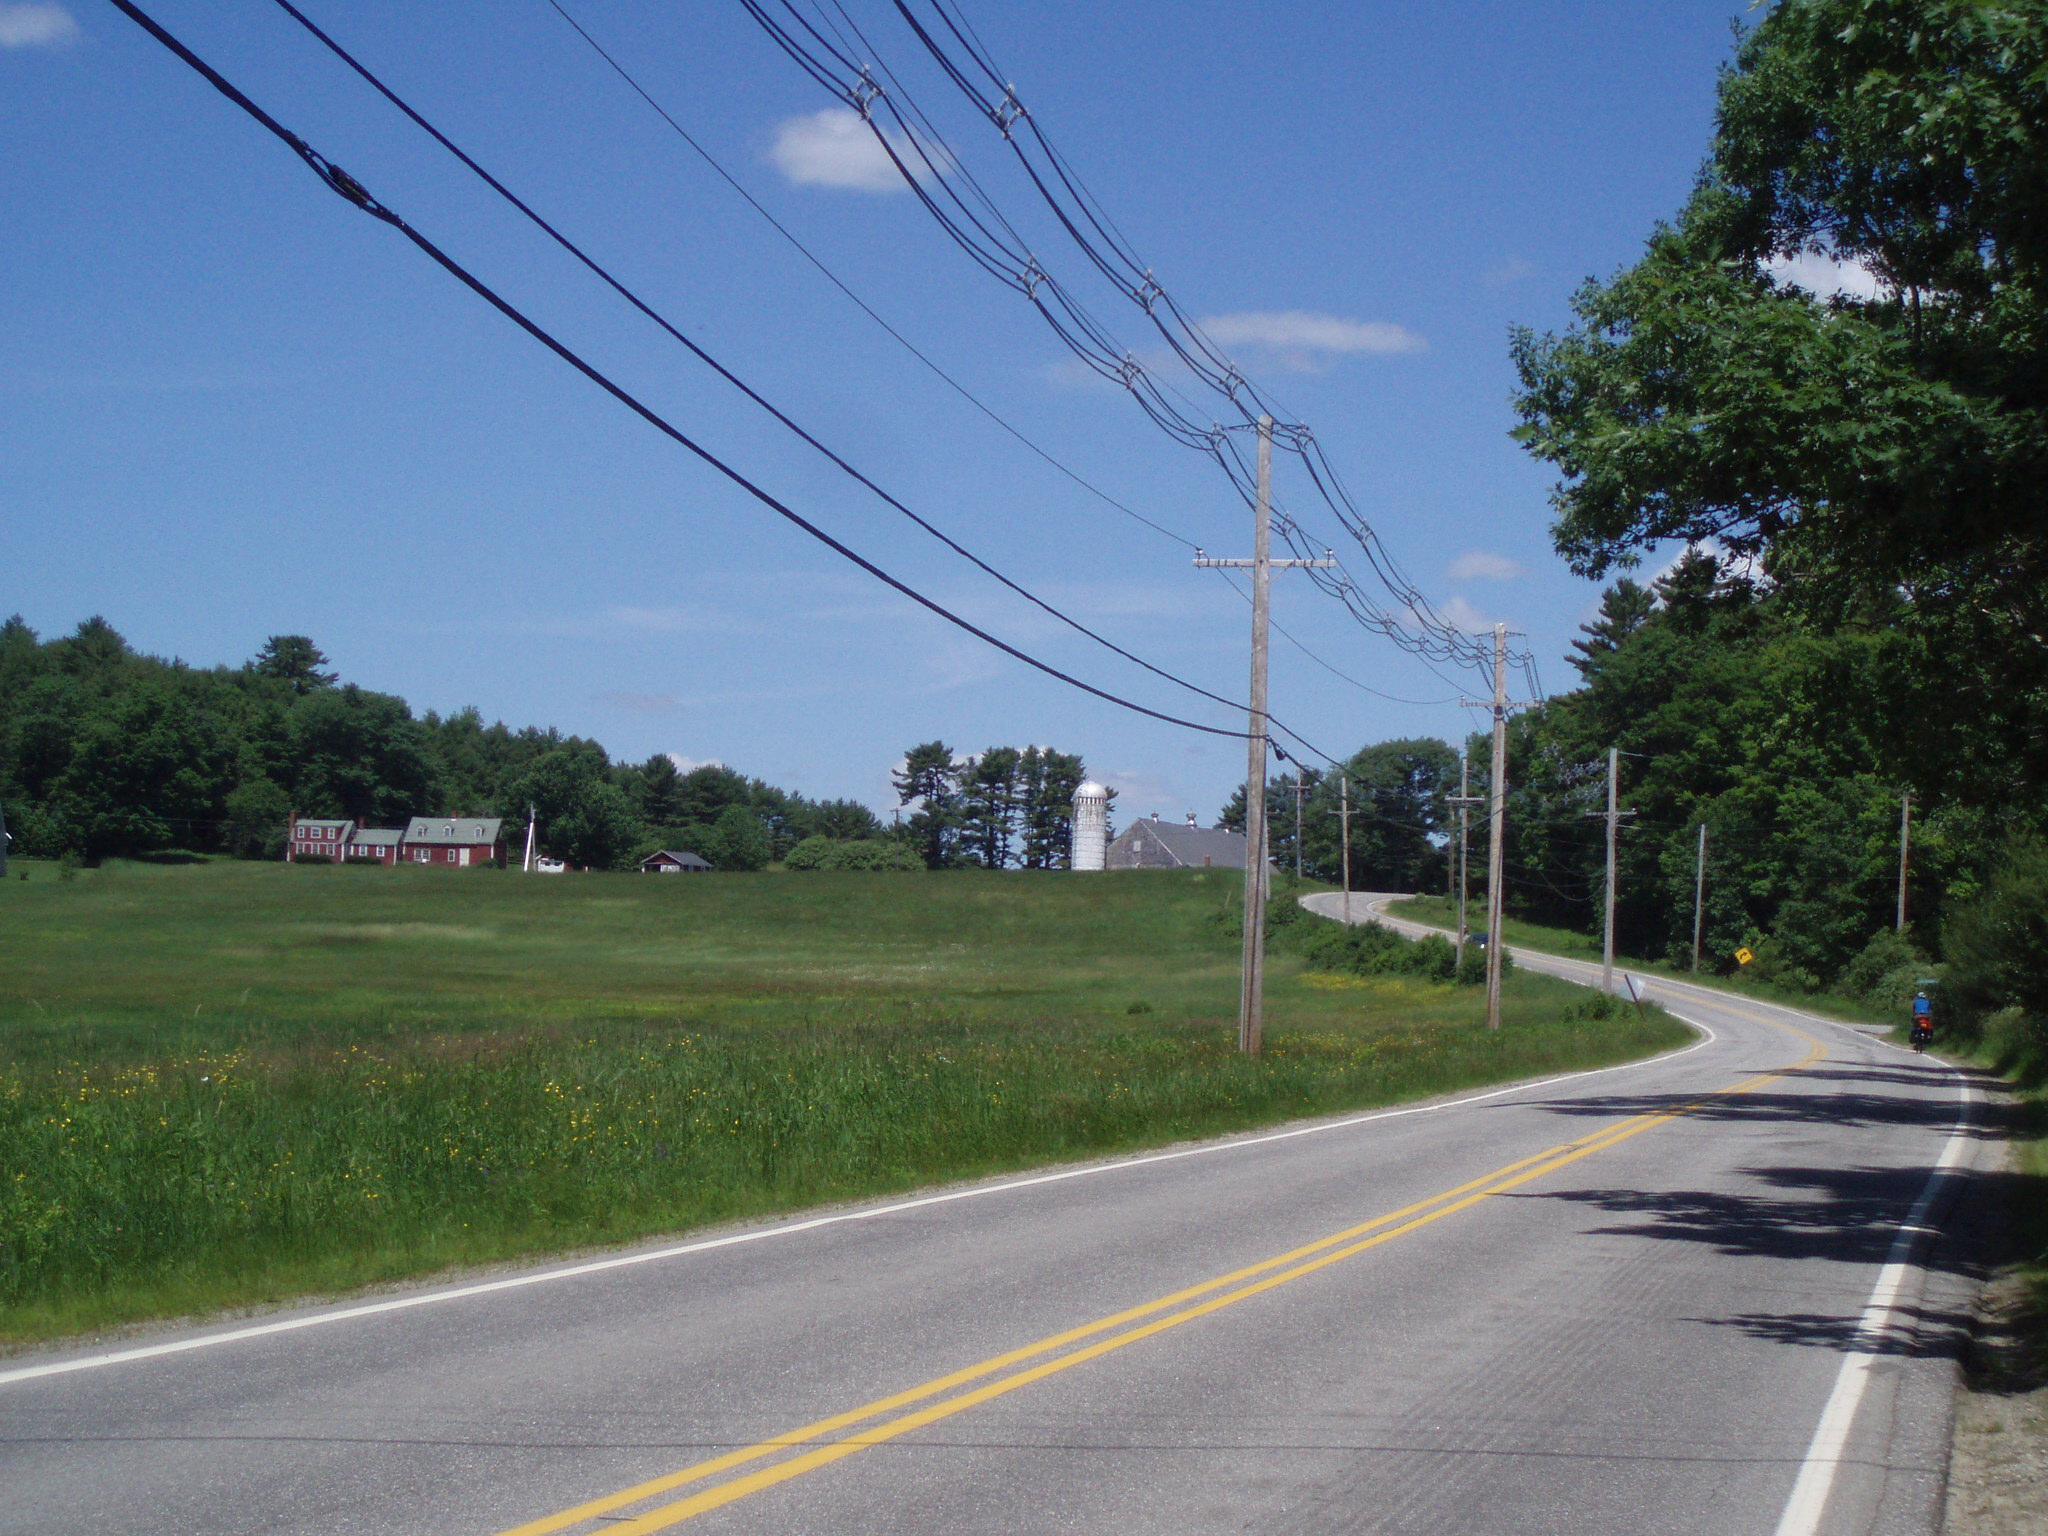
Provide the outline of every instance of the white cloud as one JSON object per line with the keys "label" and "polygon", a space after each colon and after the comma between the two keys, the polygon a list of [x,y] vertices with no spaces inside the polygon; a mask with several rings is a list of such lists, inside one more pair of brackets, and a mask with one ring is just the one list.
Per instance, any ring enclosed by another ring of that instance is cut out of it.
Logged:
{"label": "white cloud", "polygon": [[1454,581],[1481,580],[1510,580],[1526,575],[1525,568],[1506,556],[1491,552],[1471,550],[1458,557],[1448,569],[1448,578]]}
{"label": "white cloud", "polygon": [[[793,184],[882,193],[906,192],[910,187],[869,124],[849,108],[832,108],[782,121],[777,127],[768,158]],[[950,168],[946,156],[935,148],[923,150],[910,138],[883,130],[897,156],[921,183]]]}
{"label": "white cloud", "polygon": [[1491,632],[1495,620],[1480,611],[1461,596],[1453,596],[1438,609],[1439,616],[1455,629],[1469,633]]}
{"label": "white cloud", "polygon": [[15,48],[64,45],[77,39],[80,30],[75,20],[63,6],[55,3],[34,3],[0,3],[0,48]]}
{"label": "white cloud", "polygon": [[1407,354],[1426,349],[1424,339],[1399,325],[1382,322],[1364,322],[1314,312],[1293,310],[1242,312],[1206,317],[1197,324],[1220,347],[1246,352],[1263,365],[1295,372],[1325,372],[1342,356],[1361,354]]}
{"label": "white cloud", "polygon": [[727,765],[720,759],[697,760],[685,755],[671,752],[666,754],[679,772],[685,774],[701,768],[722,768]]}
{"label": "white cloud", "polygon": [[1820,298],[1843,297],[1865,300],[1879,298],[1886,290],[1886,283],[1867,265],[1857,258],[1842,260],[1811,252],[1800,252],[1793,255],[1774,257],[1765,264],[1764,270],[1779,283],[1800,288]]}

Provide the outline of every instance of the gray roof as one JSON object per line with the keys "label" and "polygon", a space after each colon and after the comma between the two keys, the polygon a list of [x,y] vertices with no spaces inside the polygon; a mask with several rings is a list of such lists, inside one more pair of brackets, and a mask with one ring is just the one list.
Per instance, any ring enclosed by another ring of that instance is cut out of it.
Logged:
{"label": "gray roof", "polygon": [[403,840],[408,844],[445,846],[495,843],[499,839],[502,818],[450,817],[413,817],[405,831]]}
{"label": "gray roof", "polygon": [[1248,842],[1243,834],[1219,828],[1203,828],[1176,822],[1141,820],[1122,832],[1110,846],[1105,860],[1108,868],[1142,868],[1207,867],[1244,869]]}
{"label": "gray roof", "polygon": [[396,847],[401,843],[404,834],[402,829],[390,828],[365,828],[356,832],[352,840],[356,846],[369,847]]}
{"label": "gray roof", "polygon": [[714,868],[711,864],[693,852],[685,851],[661,850],[644,858],[641,862],[642,868],[659,860],[666,859],[687,868],[708,870]]}

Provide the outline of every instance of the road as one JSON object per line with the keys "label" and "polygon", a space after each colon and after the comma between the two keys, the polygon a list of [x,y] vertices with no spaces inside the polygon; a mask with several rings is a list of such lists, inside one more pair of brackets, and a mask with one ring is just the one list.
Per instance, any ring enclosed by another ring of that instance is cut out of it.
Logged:
{"label": "road", "polygon": [[1793,1536],[1934,1531],[1948,1436],[1948,1343],[1970,1283],[1939,1240],[1925,1241],[1983,1146],[1961,1074],[1844,1026],[1698,988],[1650,979],[1646,989],[1704,1032],[1693,1046],[1646,1063],[717,1234],[710,1238],[93,1348],[0,1360],[0,1533],[148,1533],[710,1533],[1341,1532],[1441,1536]]}

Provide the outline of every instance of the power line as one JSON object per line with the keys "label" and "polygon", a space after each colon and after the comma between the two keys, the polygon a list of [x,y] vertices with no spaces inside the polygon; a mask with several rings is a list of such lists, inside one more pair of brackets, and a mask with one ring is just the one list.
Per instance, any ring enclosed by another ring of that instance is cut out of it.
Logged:
{"label": "power line", "polygon": [[898,330],[853,289],[728,171],[603,45],[556,0],[546,0],[563,20],[695,153],[797,251],[862,312],[924,366],[1017,441],[1075,483],[1117,511],[1188,549],[1196,548],[1194,542],[1141,513],[1087,479],[1012,424]]}
{"label": "power line", "polygon": [[542,345],[662,433],[809,536],[932,613],[1026,665],[1082,691],[1136,713],[1203,734],[1246,740],[1248,733],[1182,719],[1120,697],[1062,671],[987,632],[873,563],[741,474],[569,348],[371,195],[360,183],[288,129],[129,0],[112,0],[113,4],[300,157],[325,184],[357,208],[398,230],[419,250]]}
{"label": "power line", "polygon": [[275,0],[280,7],[374,89],[565,250],[647,318],[852,479],[943,544],[1012,591],[1085,636],[1145,670],[1209,700],[1237,710],[1245,707],[1146,661],[1042,599],[1002,573],[894,497],[745,382],[641,298],[489,172],[399,96],[362,63],[287,0]]}
{"label": "power line", "polygon": [[[789,26],[769,13],[769,0],[741,0],[746,10],[812,77],[858,113],[906,181],[951,237],[990,273],[1030,299],[1076,355],[1102,375],[1121,383],[1169,434],[1215,458],[1242,496],[1249,496],[1248,476],[1221,427],[1182,415],[1166,400],[1161,380],[1114,340],[1043,266],[945,140],[843,7],[833,3],[872,61],[855,66],[851,43],[818,5],[832,39],[819,32],[792,0],[779,0]],[[1182,310],[1142,262],[995,66],[972,29],[933,0],[940,19],[992,83],[996,96],[980,89],[903,0],[894,6],[940,69],[998,130],[1049,210],[1100,274],[1142,309],[1183,365],[1226,400],[1245,425],[1274,407]],[[1423,633],[1419,635],[1363,598],[1350,574],[1318,581],[1368,627],[1403,645],[1471,666],[1484,662],[1478,642],[1442,619],[1386,551],[1308,429],[1296,426],[1287,433],[1327,506],[1361,547],[1379,580]],[[969,209],[949,183],[955,174],[988,211],[1000,234]],[[962,226],[924,190],[927,175],[968,220]],[[901,148],[875,118],[878,106],[903,130]],[[1042,172],[1025,147],[1026,134],[1046,159]],[[1070,211],[1053,181],[1075,205]]]}

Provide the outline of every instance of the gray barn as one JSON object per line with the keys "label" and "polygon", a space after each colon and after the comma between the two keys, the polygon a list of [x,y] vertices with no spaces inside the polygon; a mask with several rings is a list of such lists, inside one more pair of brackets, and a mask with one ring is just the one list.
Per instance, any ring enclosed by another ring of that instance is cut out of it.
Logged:
{"label": "gray barn", "polygon": [[1155,817],[1138,821],[1117,836],[1107,849],[1106,869],[1202,868],[1241,869],[1245,868],[1247,840],[1243,834],[1219,828],[1205,828],[1189,823],[1164,822]]}

